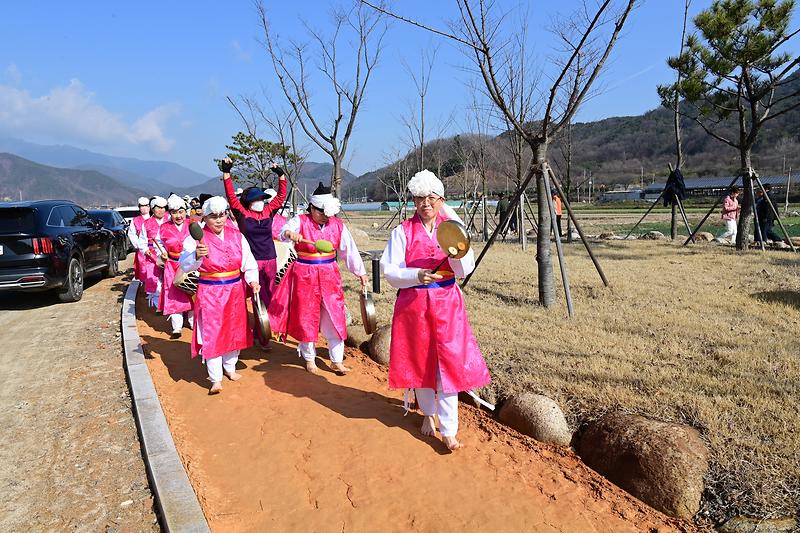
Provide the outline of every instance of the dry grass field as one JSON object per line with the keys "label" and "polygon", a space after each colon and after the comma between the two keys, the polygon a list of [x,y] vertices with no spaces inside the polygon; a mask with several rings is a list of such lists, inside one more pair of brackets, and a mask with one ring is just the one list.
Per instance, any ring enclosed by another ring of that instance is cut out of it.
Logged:
{"label": "dry grass field", "polygon": [[[713,455],[704,512],[715,517],[742,513],[762,517],[794,515],[800,507],[800,338],[800,256],[784,252],[738,254],[731,247],[708,244],[685,247],[663,241],[602,241],[594,246],[612,286],[605,289],[580,243],[567,246],[566,255],[577,318],[568,321],[562,291],[557,307],[547,310],[539,306],[534,247],[523,253],[519,247],[503,243],[493,248],[465,291],[471,323],[493,376],[493,383],[481,393],[497,403],[517,391],[530,391],[551,396],[561,405],[573,427],[615,408],[668,421],[684,422],[700,430]],[[375,297],[381,325],[389,322],[396,293],[384,283],[384,291]],[[352,218],[350,225],[367,230],[372,239],[367,249],[381,249],[389,232],[372,229],[370,218]],[[347,299],[356,310],[357,292],[354,277],[347,275]]]}

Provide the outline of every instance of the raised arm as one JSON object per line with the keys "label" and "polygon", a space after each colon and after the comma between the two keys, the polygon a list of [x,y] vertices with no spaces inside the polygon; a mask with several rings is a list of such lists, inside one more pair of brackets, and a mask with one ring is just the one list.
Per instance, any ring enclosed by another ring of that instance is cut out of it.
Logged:
{"label": "raised arm", "polygon": [[278,188],[277,195],[270,201],[265,210],[265,212],[271,213],[278,210],[282,207],[287,195],[287,181],[286,176],[282,168],[276,165],[272,167],[274,172],[278,175]]}

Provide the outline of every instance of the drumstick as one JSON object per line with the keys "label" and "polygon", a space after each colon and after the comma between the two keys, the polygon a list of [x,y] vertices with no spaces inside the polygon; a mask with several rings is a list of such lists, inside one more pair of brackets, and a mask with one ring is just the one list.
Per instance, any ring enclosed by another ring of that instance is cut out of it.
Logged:
{"label": "drumstick", "polygon": [[317,251],[323,253],[330,253],[334,251],[333,244],[329,241],[322,239],[316,241],[312,241],[307,239],[301,239],[300,242],[314,246]]}
{"label": "drumstick", "polygon": [[[204,233],[202,226],[196,222],[192,222],[189,226],[189,232],[191,237],[199,244],[202,240]],[[202,258],[199,259],[202,260]]]}

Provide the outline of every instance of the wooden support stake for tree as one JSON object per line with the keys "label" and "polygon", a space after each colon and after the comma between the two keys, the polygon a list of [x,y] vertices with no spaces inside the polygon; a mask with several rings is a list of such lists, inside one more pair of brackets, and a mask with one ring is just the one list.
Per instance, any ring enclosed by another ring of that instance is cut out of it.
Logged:
{"label": "wooden support stake for tree", "polygon": [[737,181],[738,181],[739,177],[737,175],[725,190],[725,192],[720,196],[717,199],[710,209],[691,234],[684,242],[681,246],[686,246],[690,241],[694,241],[694,237],[700,230],[703,225],[727,194],[729,189],[734,186]]}
{"label": "wooden support stake for tree", "polygon": [[[566,266],[560,235],[558,229],[552,197],[550,185],[550,180],[546,174],[543,180],[545,188],[548,207],[551,218],[551,227],[554,235],[560,270],[562,278],[562,283],[564,288],[569,318],[574,318],[574,312]],[[537,239],[545,239],[549,240],[549,232],[539,231],[537,234]],[[538,227],[541,231],[541,226]]]}
{"label": "wooden support stake for tree", "polygon": [[[750,190],[752,200],[751,209],[753,214],[755,227],[754,230],[754,234],[758,241],[760,249],[762,252],[766,251],[764,237],[761,232],[760,223],[756,208],[755,196],[755,192],[753,184],[753,177],[752,170],[748,170],[748,186]],[[742,239],[748,239],[750,235],[744,235]]]}
{"label": "wooden support stake for tree", "polygon": [[663,189],[657,198],[648,209],[645,213],[639,220],[631,229],[626,236],[624,240],[627,240],[633,232],[641,223],[647,216],[655,207],[664,195]]}
{"label": "wooden support stake for tree", "polygon": [[603,271],[603,270],[594,254],[588,241],[585,236],[581,227],[577,220],[575,215],[568,200],[567,200],[559,181],[550,167],[545,162],[545,167],[559,195],[561,196],[563,204],[566,208],[571,219],[588,253],[595,267],[603,282],[604,286],[608,287],[609,283]]}
{"label": "wooden support stake for tree", "polygon": [[[462,288],[465,288],[474,274],[481,262],[499,234],[502,227],[507,224],[499,224],[493,232],[489,240],[484,247],[476,261],[474,269],[464,280],[461,285]],[[535,174],[535,168],[533,166],[529,168],[525,178],[520,186],[515,192],[510,203],[509,210],[510,214],[514,212],[525,189],[532,179]]]}
{"label": "wooden support stake for tree", "polygon": [[388,229],[388,228],[395,219],[396,218],[400,215],[400,210],[398,209],[390,219],[382,224],[381,228],[379,229]]}
{"label": "wooden support stake for tree", "polygon": [[[676,205],[679,210],[681,214],[682,218],[687,230],[687,233],[692,234],[692,231],[685,210],[681,201],[676,194],[675,201],[677,201],[673,205],[673,210],[674,212]],[[693,236],[691,239],[694,244],[695,242]]]}
{"label": "wooden support stake for tree", "polygon": [[786,239],[786,243],[789,245],[793,252],[797,252],[795,247],[788,232],[782,222],[779,216],[775,207],[765,189],[762,182],[758,176],[755,176],[755,179],[760,189],[764,195],[772,212],[775,216],[778,223]]}

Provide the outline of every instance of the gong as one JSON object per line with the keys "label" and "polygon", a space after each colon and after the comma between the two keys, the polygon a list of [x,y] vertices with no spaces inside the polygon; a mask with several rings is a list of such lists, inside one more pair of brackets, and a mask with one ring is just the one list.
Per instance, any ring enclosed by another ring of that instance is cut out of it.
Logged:
{"label": "gong", "polygon": [[440,223],[437,229],[437,241],[441,249],[447,254],[449,258],[460,259],[466,255],[470,248],[470,239],[464,225],[457,221],[453,220],[447,220]]}

